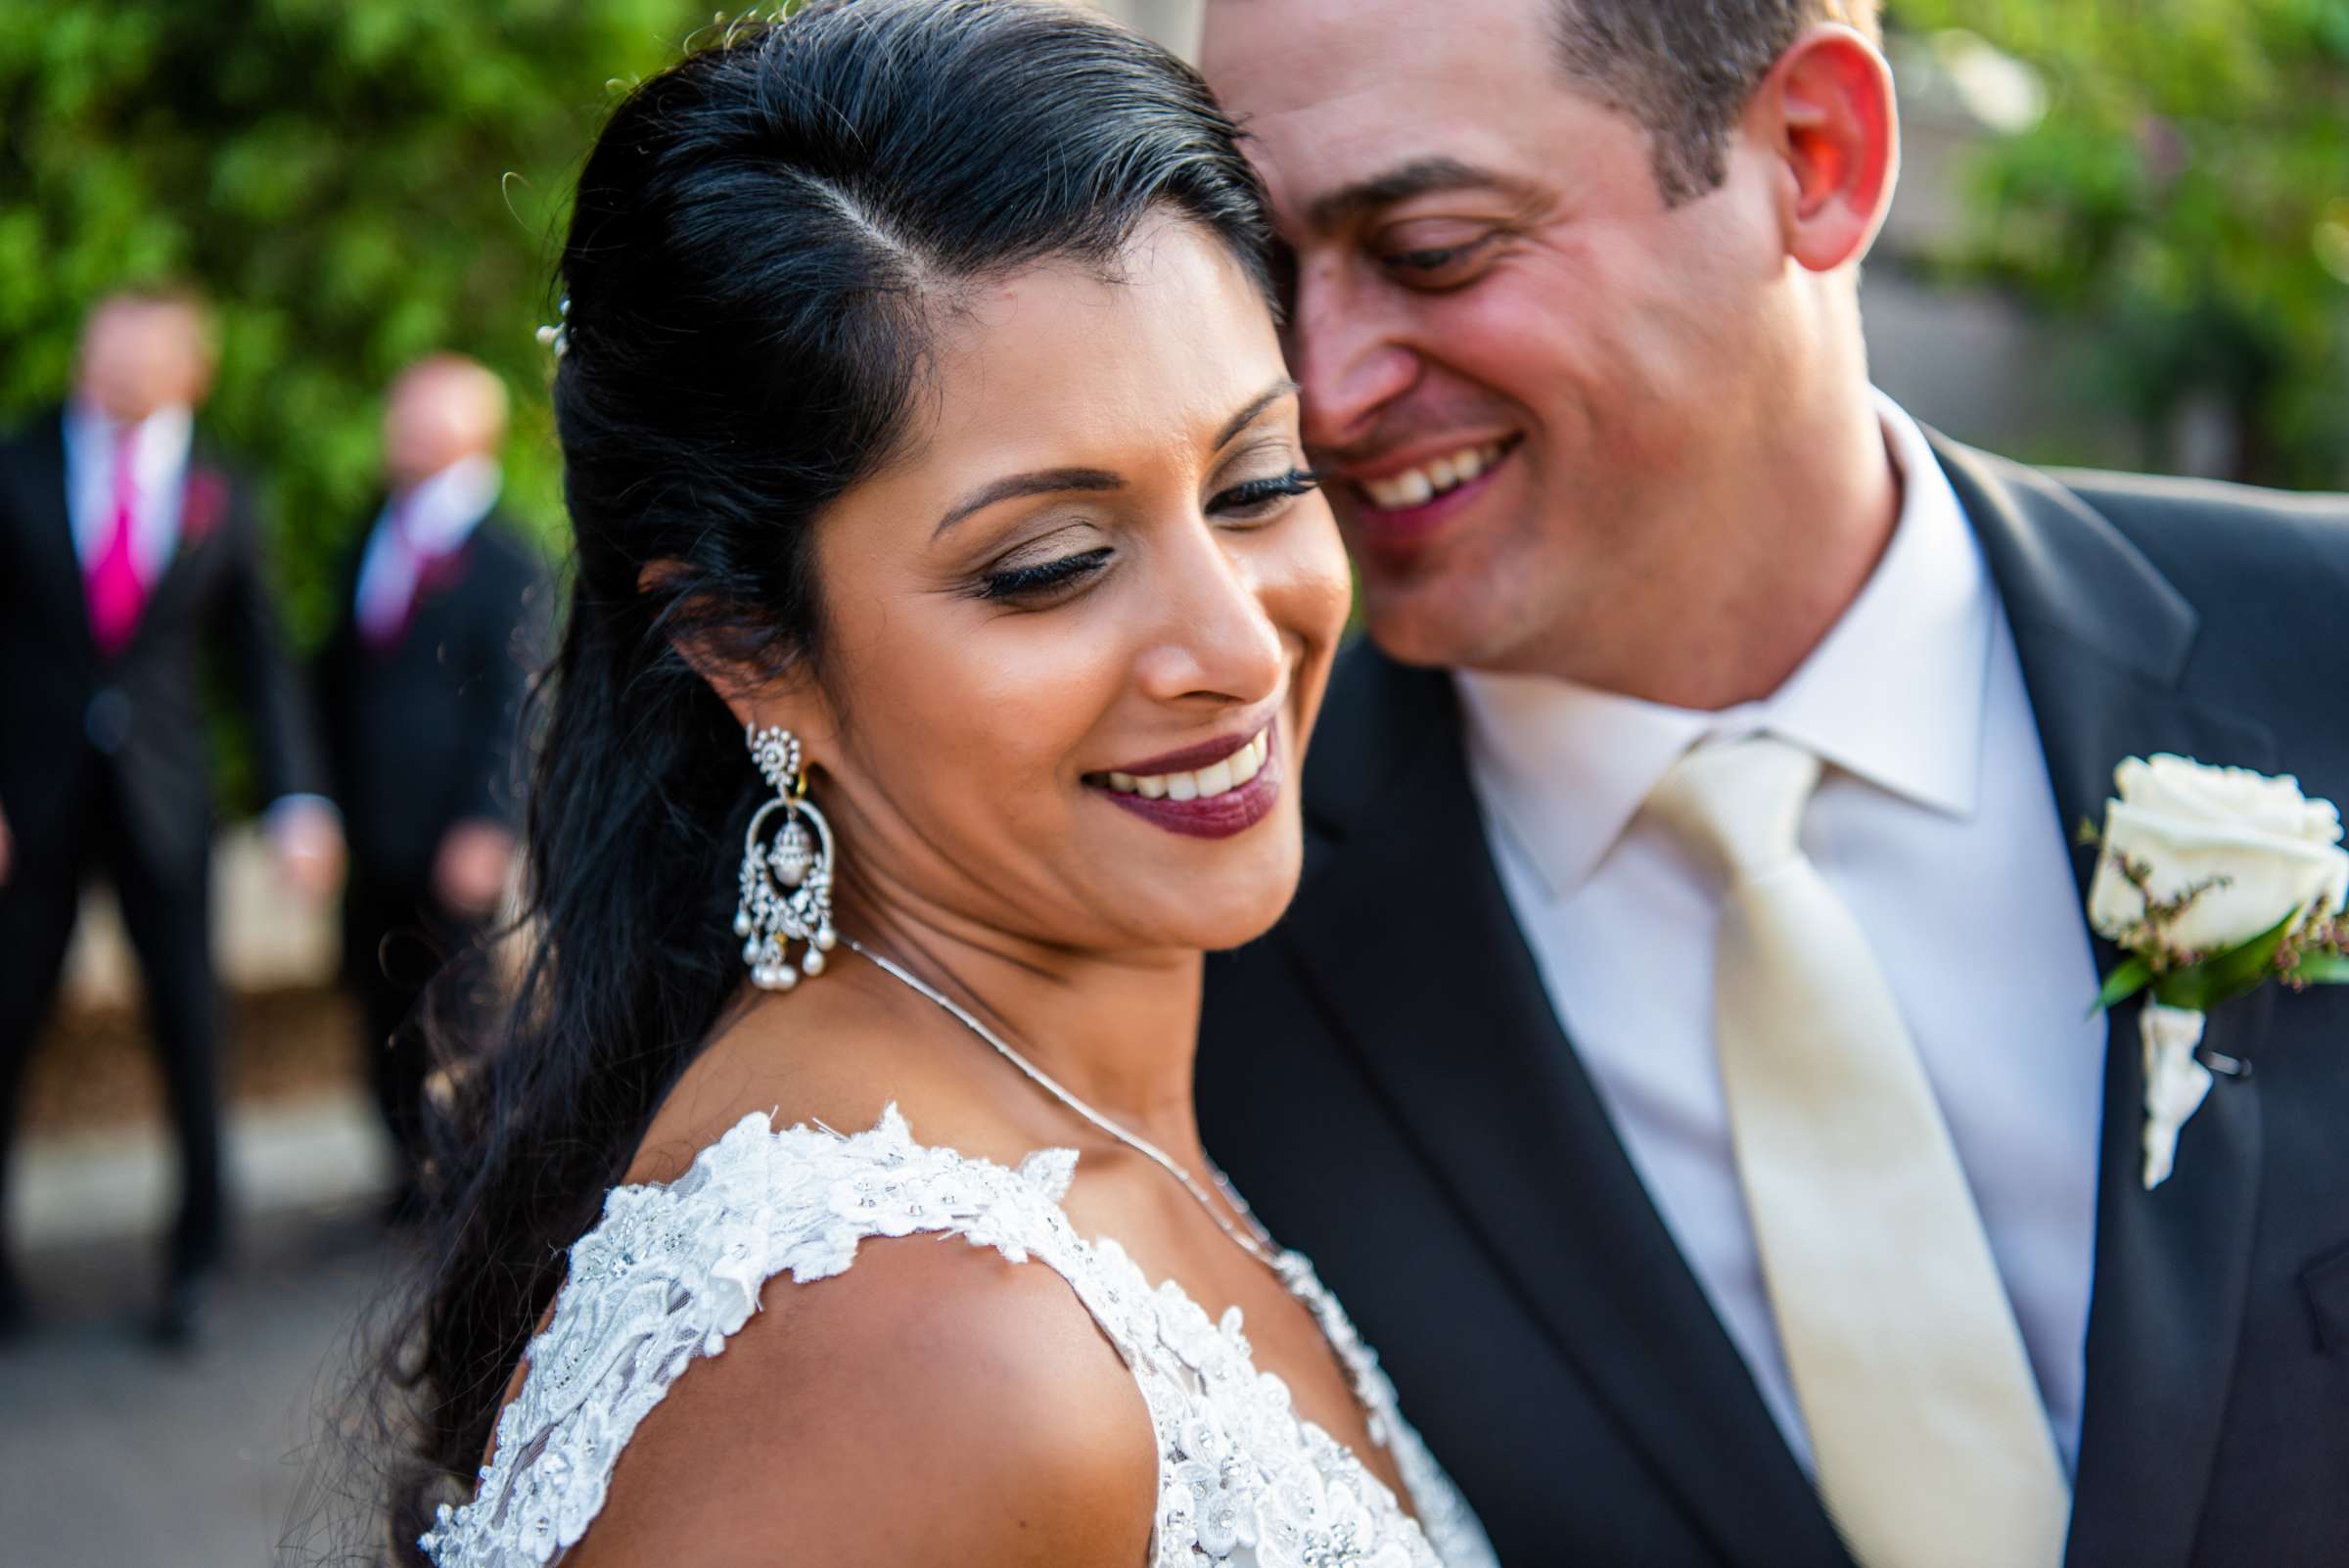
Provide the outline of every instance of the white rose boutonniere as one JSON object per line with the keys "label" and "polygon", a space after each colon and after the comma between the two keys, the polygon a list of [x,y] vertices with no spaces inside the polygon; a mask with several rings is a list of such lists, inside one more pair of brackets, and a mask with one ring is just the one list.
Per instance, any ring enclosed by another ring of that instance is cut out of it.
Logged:
{"label": "white rose boutonniere", "polygon": [[2209,1009],[2274,980],[2293,988],[2349,982],[2349,859],[2338,810],[2331,802],[2308,799],[2291,776],[2273,777],[2164,755],[2122,761],[2102,832],[2089,835],[2101,851],[2088,904],[2092,927],[2131,955],[2106,981],[2096,1006],[2106,1009],[2142,991],[2150,992],[2142,1025],[2146,1083],[2143,1185],[2150,1190],[2169,1176],[2179,1130],[2200,1106],[2211,1085],[2211,1073],[2195,1056]]}

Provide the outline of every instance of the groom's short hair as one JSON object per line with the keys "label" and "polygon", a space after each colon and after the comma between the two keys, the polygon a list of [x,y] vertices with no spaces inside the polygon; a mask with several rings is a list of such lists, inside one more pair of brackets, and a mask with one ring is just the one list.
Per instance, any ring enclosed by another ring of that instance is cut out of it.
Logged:
{"label": "groom's short hair", "polygon": [[1551,0],[1555,34],[1567,71],[1603,102],[1640,121],[1652,138],[1656,178],[1667,201],[1676,205],[1713,190],[1725,179],[1730,131],[1752,93],[1781,54],[1811,25],[1838,22],[1879,39],[1881,0]]}

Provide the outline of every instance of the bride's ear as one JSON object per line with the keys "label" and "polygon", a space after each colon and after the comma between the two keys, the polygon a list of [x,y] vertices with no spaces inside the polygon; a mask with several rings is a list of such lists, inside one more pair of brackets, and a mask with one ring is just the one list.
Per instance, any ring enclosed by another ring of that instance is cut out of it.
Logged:
{"label": "bride's ear", "polygon": [[809,741],[830,735],[834,727],[829,708],[804,660],[792,655],[778,664],[772,644],[745,633],[731,619],[676,589],[689,569],[674,561],[656,561],[640,569],[637,590],[660,604],[670,645],[746,727],[781,726]]}

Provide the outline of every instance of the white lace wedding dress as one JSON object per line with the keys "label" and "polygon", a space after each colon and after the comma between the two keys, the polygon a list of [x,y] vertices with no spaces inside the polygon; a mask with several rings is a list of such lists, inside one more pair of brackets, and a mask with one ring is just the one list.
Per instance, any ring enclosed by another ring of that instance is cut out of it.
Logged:
{"label": "white lace wedding dress", "polygon": [[1398,1411],[1392,1384],[1301,1255],[1280,1259],[1290,1288],[1313,1311],[1363,1401],[1372,1439],[1392,1453],[1417,1520],[1349,1450],[1294,1411],[1286,1385],[1255,1367],[1236,1307],[1215,1322],[1172,1280],[1153,1289],[1116,1242],[1079,1237],[1059,1204],[1076,1171],[1073,1150],[1041,1151],[1014,1170],[916,1143],[894,1104],[871,1130],[846,1137],[819,1127],[775,1130],[765,1115],[752,1114],[702,1153],[676,1182],[613,1189],[599,1223],[575,1245],[550,1323],[530,1345],[525,1384],[498,1419],[494,1454],[468,1505],[442,1507],[421,1545],[440,1568],[515,1568],[551,1562],[581,1538],[603,1505],[615,1461],[636,1427],[697,1357],[715,1356],[758,1309],[762,1286],[781,1273],[806,1286],[848,1269],[864,1238],[944,1232],[1061,1273],[1133,1372],[1155,1428],[1160,1480],[1150,1562],[1157,1568],[1216,1564],[1244,1568],[1494,1568],[1493,1551],[1465,1502]]}

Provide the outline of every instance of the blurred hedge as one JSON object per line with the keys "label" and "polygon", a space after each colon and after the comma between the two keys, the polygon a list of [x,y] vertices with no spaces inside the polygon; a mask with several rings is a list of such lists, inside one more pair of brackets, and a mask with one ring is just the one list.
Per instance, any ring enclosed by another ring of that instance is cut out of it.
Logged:
{"label": "blurred hedge", "polygon": [[625,81],[673,58],[706,10],[661,0],[0,0],[0,422],[58,399],[68,385],[79,321],[94,299],[124,282],[186,279],[218,302],[224,356],[207,425],[261,485],[292,628],[305,647],[322,636],[332,612],[330,578],[375,491],[381,388],[406,361],[444,346],[474,354],[502,372],[517,394],[507,497],[520,516],[548,530],[559,518],[546,396],[548,358],[532,333],[553,314],[549,281],[569,187],[597,125]]}
{"label": "blurred hedge", "polygon": [[[624,81],[670,59],[709,13],[669,0],[0,0],[0,422],[59,397],[81,316],[94,298],[123,282],[180,276],[220,301],[225,358],[208,423],[261,480],[295,633],[313,643],[331,615],[329,576],[374,489],[380,388],[411,357],[444,346],[474,353],[504,373],[518,395],[508,497],[523,517],[551,531],[558,518],[537,323],[553,319],[548,281],[566,192],[596,125]],[[2032,129],[1988,143],[1975,168],[1974,232],[1954,266],[2018,287],[2044,308],[2089,321],[2106,340],[2104,399],[2157,428],[2187,395],[2220,396],[2244,434],[2243,475],[2290,484],[2349,484],[2349,0],[1892,0],[1894,20],[1911,29],[1970,28],[2038,67],[2051,89],[2047,115]]]}
{"label": "blurred hedge", "polygon": [[2045,311],[2089,325],[2101,341],[2097,400],[2132,416],[2157,447],[2162,430],[2190,399],[2221,407],[2234,433],[2234,477],[2274,484],[2349,488],[2349,0],[1891,0],[1894,20],[1914,30],[1962,29],[2030,64],[2046,86],[2045,114],[2025,129],[1985,141],[1969,171],[1970,233],[1951,260],[1959,272],[2010,286]]}

